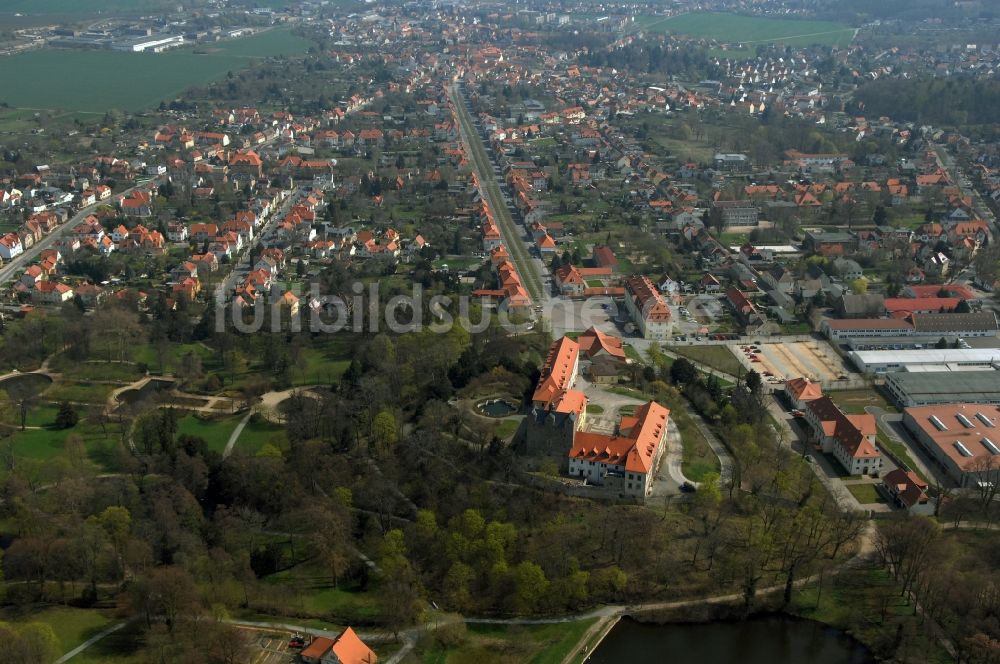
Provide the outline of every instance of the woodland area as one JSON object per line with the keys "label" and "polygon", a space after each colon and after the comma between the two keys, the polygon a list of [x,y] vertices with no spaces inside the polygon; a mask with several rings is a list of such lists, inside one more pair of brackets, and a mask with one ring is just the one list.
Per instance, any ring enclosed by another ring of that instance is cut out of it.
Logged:
{"label": "woodland area", "polygon": [[858,88],[852,101],[854,110],[869,116],[891,115],[897,121],[952,127],[963,127],[971,125],[990,125],[996,122],[996,109],[1000,101],[1000,81],[968,77],[951,76],[946,78],[926,77],[904,79],[900,78],[885,78],[866,83]]}

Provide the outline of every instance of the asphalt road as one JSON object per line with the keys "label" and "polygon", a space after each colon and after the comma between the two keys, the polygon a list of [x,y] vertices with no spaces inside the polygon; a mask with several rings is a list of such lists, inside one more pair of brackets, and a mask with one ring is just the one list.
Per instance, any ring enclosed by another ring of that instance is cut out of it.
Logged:
{"label": "asphalt road", "polygon": [[226,298],[235,288],[237,279],[244,277],[252,267],[249,263],[249,257],[252,248],[266,239],[270,239],[269,235],[273,229],[275,221],[283,218],[291,207],[301,198],[301,190],[295,189],[290,194],[279,209],[272,214],[247,245],[243,247],[237,260],[233,262],[229,274],[218,283],[214,295],[216,302],[224,302]]}
{"label": "asphalt road", "polygon": [[[100,206],[109,204],[105,200],[95,204],[81,209],[65,223],[57,227],[54,231],[13,259],[0,267],[0,284],[18,278],[25,268],[36,259],[39,254],[53,245],[56,240],[66,235],[74,227],[95,211]],[[151,185],[155,186],[160,178],[155,178],[147,182],[129,188],[120,193],[128,194],[138,188]]]}
{"label": "asphalt road", "polygon": [[494,213],[504,240],[531,300],[537,304],[548,298],[545,288],[544,267],[541,262],[533,259],[522,233],[514,221],[497,181],[499,176],[494,172],[493,163],[489,158],[481,138],[478,133],[471,114],[465,105],[465,99],[457,85],[448,87],[450,97],[455,107],[461,135],[466,146],[473,166],[480,181],[481,191]]}

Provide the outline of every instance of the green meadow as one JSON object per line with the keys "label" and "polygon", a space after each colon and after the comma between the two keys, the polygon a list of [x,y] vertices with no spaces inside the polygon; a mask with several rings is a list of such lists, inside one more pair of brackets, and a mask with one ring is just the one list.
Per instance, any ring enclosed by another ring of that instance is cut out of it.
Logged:
{"label": "green meadow", "polygon": [[13,107],[32,109],[57,109],[101,113],[113,108],[130,111],[142,110],[174,98],[189,87],[210,82],[251,65],[256,58],[304,53],[312,42],[292,34],[287,30],[277,29],[249,37],[171,51],[159,54],[43,49],[4,58],[5,85],[0,92],[0,100]]}
{"label": "green meadow", "polygon": [[648,15],[635,17],[635,28],[649,31],[682,34],[696,38],[714,39],[726,43],[738,42],[746,44],[763,43],[777,43],[792,46],[805,46],[816,44],[831,46],[847,46],[853,38],[854,29],[845,24],[826,21],[786,19],[719,13],[697,12],[668,17]]}

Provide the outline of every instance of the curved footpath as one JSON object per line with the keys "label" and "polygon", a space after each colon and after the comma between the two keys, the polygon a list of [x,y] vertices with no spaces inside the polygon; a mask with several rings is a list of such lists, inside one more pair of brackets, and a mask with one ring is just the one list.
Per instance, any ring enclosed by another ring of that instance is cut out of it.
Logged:
{"label": "curved footpath", "polygon": [[[632,605],[608,605],[577,614],[548,618],[465,618],[452,614],[433,619],[429,623],[404,630],[395,635],[387,631],[358,633],[361,638],[369,642],[403,641],[403,648],[382,664],[396,664],[411,651],[422,634],[456,622],[475,624],[536,625],[565,623],[597,618],[597,622],[583,636],[571,652],[564,657],[563,664],[569,664],[585,648],[592,637],[602,631],[601,638],[608,633],[617,620],[627,615],[709,604],[722,604],[743,600],[741,592],[723,595],[666,602],[655,602]],[[229,624],[254,630],[278,630],[313,634],[333,638],[340,632],[287,623],[234,620],[225,620]],[[862,533],[859,551],[833,570],[838,571],[858,564],[873,552],[872,531],[875,523],[869,520],[867,529]],[[130,621],[124,621],[106,629],[59,658],[55,664],[62,664],[107,636],[125,626]],[[982,524],[964,521],[957,524],[953,523],[940,524],[943,529],[1000,529],[1000,524]],[[767,595],[784,590],[784,584],[779,584],[759,590],[757,595]],[[795,581],[795,587],[799,588],[818,579],[818,574]]]}
{"label": "curved footpath", "polygon": [[[430,622],[401,631],[396,634],[389,632],[359,632],[359,638],[374,643],[401,640],[404,647],[384,664],[396,664],[412,650],[420,636],[445,626],[462,622],[467,624],[514,625],[535,625],[558,624],[597,619],[595,625],[588,629],[581,639],[562,661],[567,664],[576,658],[594,635],[601,633],[602,638],[619,618],[624,616],[703,605],[727,604],[740,601],[744,598],[741,592],[722,595],[665,602],[649,602],[630,605],[607,605],[580,613],[548,618],[512,618],[464,617],[452,614],[434,618]],[[293,632],[307,633],[334,638],[339,632],[316,629],[294,624],[233,620],[226,620],[228,624],[255,629],[277,629]],[[835,568],[836,571],[855,565],[866,558],[873,551],[872,540],[873,523],[869,522],[868,526],[861,536],[859,549],[856,554]],[[784,591],[784,583],[757,590],[758,597]],[[794,584],[798,589],[820,578],[820,574],[796,580]]]}

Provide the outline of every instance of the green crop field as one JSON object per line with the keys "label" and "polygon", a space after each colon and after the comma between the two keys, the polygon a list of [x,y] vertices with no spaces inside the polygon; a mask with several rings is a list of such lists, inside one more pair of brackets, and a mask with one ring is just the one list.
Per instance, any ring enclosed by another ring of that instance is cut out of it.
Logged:
{"label": "green crop field", "polygon": [[255,58],[304,53],[313,43],[307,39],[294,35],[286,29],[274,29],[250,37],[231,39],[211,44],[202,44],[193,48],[192,52],[203,54],[236,57]]}
{"label": "green crop field", "polygon": [[134,14],[176,6],[167,0],[46,0],[42,2],[35,0],[4,0],[2,7],[3,13],[42,14],[68,14],[87,15]]}
{"label": "green crop field", "polygon": [[111,109],[140,110],[174,98],[190,86],[206,83],[251,65],[254,58],[283,54],[292,55],[305,52],[311,43],[284,30],[273,30],[255,36],[198,47],[205,54],[186,49],[158,54],[43,49],[4,58],[5,87],[0,93],[0,100],[14,107],[36,109],[63,109],[101,113]]}
{"label": "green crop field", "polygon": [[696,38],[707,38],[726,43],[778,43],[793,46],[805,46],[815,44],[834,46],[847,46],[853,38],[854,29],[844,24],[824,21],[770,18],[719,13],[690,13],[669,17],[645,15],[636,17],[635,29],[683,34]]}

